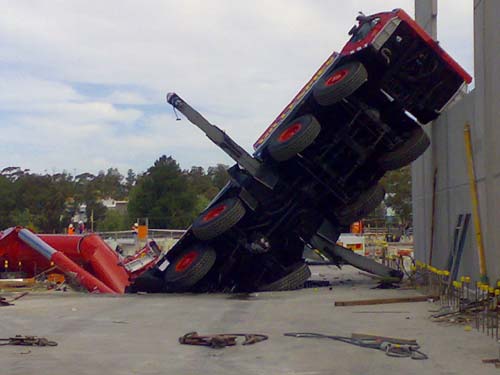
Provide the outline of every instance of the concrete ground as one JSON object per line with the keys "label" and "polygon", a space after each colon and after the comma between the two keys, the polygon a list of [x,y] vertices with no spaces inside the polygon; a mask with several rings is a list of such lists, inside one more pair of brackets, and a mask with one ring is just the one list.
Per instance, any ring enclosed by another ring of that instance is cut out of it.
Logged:
{"label": "concrete ground", "polygon": [[[334,307],[334,300],[346,300],[419,295],[414,290],[390,290],[370,289],[375,283],[348,266],[341,271],[325,266],[313,266],[313,278],[333,280],[333,288],[304,289],[299,291],[258,293],[247,297],[234,295],[130,295],[115,297],[69,293],[31,294],[17,301],[15,306],[0,308],[0,338],[17,334],[41,336],[59,342],[57,347],[30,347],[0,346],[0,367],[2,375],[107,374],[273,374],[467,374],[497,374],[499,370],[480,361],[484,358],[495,358],[498,354],[497,346],[492,339],[475,331],[466,332],[462,326],[445,326],[428,321],[429,312],[440,306],[429,302],[347,307]],[[380,351],[328,340],[284,337],[283,333],[302,331],[348,336],[354,332],[417,339],[430,358],[424,361],[389,357]],[[179,345],[177,337],[196,330],[199,334],[241,332],[265,333],[270,340],[249,346],[239,346],[220,349]]]}

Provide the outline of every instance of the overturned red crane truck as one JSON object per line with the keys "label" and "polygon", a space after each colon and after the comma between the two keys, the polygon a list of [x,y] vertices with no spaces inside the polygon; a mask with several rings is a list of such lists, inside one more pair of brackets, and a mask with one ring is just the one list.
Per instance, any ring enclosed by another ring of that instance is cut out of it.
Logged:
{"label": "overturned red crane truck", "polygon": [[166,100],[235,160],[236,164],[229,169],[230,181],[191,225],[186,233],[156,266],[138,278],[133,288],[137,290],[176,292],[281,290],[299,287],[311,275],[302,257],[304,246],[315,248],[336,264],[346,263],[385,276],[401,277],[400,273],[335,245],[340,233],[351,223],[370,213],[383,200],[385,193],[379,181],[385,172],[403,167],[418,158],[431,143],[421,126],[435,119],[452,103],[464,94],[471,78],[404,10],[396,9],[389,12],[358,16],[356,25],[349,31],[350,38],[339,54],[333,53],[257,141],[252,156],[221,130],[210,123],[177,94],[169,93]]}

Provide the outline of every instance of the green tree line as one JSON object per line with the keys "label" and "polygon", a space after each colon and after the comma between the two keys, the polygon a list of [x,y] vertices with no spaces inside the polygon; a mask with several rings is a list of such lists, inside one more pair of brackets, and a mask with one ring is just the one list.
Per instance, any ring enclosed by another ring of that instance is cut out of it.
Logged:
{"label": "green tree line", "polygon": [[[88,219],[87,228],[89,228],[91,215],[93,219],[95,231],[126,230],[140,217],[149,217],[150,226],[156,228],[185,228],[210,201],[226,182],[228,178],[225,165],[220,164],[205,170],[201,167],[193,167],[189,170],[182,170],[177,162],[171,157],[162,156],[145,172],[137,176],[131,168],[124,177],[116,168],[110,168],[97,174],[85,173],[74,175],[66,172],[51,174],[38,174],[19,167],[5,167],[0,172],[0,230],[17,225],[28,227],[38,232],[53,233],[63,233],[82,203],[85,204]],[[129,201],[127,212],[107,210],[101,201],[107,198]]]}
{"label": "green tree line", "polygon": [[[94,231],[104,231],[127,230],[139,218],[148,218],[151,228],[183,229],[190,225],[193,220],[207,205],[228,180],[227,166],[220,164],[206,169],[195,166],[188,170],[182,170],[174,157],[162,155],[146,172],[137,175],[130,169],[124,177],[116,168],[110,168],[95,175],[88,173],[73,175],[66,172],[51,174],[38,174],[16,167],[7,167],[0,171],[0,230],[17,225],[28,227],[38,232],[53,233],[63,233],[81,204],[85,204],[88,221],[86,225],[89,230],[91,213],[94,224]],[[391,207],[401,225],[411,225],[411,185],[410,166],[388,173],[382,180],[387,192],[384,203],[370,217],[385,221],[385,208]],[[128,201],[127,211],[123,212],[105,208],[101,202],[105,198]]]}

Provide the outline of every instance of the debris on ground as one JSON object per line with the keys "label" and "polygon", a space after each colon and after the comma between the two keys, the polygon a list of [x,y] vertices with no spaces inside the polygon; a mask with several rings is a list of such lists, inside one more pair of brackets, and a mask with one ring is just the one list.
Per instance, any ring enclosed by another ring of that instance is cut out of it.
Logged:
{"label": "debris on ground", "polygon": [[482,363],[492,364],[496,367],[494,368],[500,368],[500,359],[496,358],[492,359],[484,359],[483,358]]}
{"label": "debris on ground", "polygon": [[397,303],[420,302],[427,302],[425,301],[440,299],[436,296],[413,296],[411,297],[400,297],[392,298],[370,299],[363,300],[341,301],[335,301],[335,306],[348,306],[369,305],[386,304]]}
{"label": "debris on ground", "polygon": [[412,312],[408,311],[353,311],[352,313],[360,314],[364,313],[373,314],[381,313],[382,314],[409,314]]}
{"label": "debris on ground", "polygon": [[332,283],[330,281],[326,280],[309,280],[304,283],[304,288],[313,288],[326,287],[330,287]]}
{"label": "debris on ground", "polygon": [[19,346],[57,346],[58,344],[57,342],[46,339],[48,338],[33,336],[29,336],[18,335],[8,338],[0,338],[0,346],[12,345]]}
{"label": "debris on ground", "polygon": [[400,288],[399,284],[396,284],[392,281],[380,281],[377,285],[371,288],[372,289],[398,289]]}
{"label": "debris on ground", "polygon": [[[162,251],[154,241],[150,241],[141,249],[134,254],[124,258],[109,247],[103,239],[96,234],[76,235],[46,234],[36,234],[23,227],[18,226],[0,232],[0,257],[3,261],[5,270],[0,277],[0,286],[12,288],[27,287],[33,288],[42,285],[47,289],[66,291],[69,286],[74,289],[78,289],[94,293],[101,293],[122,294],[140,276],[155,265]],[[15,265],[15,273],[11,265]]]}
{"label": "debris on ground", "polygon": [[258,293],[235,293],[228,296],[227,299],[234,300],[240,300],[244,301],[253,300],[257,298],[258,297]]}
{"label": "debris on ground", "polygon": [[227,346],[235,346],[237,343],[237,337],[244,337],[245,339],[242,345],[250,345],[267,340],[268,336],[261,334],[239,333],[217,334],[209,335],[205,335],[201,336],[196,332],[190,332],[179,338],[179,343],[186,345],[193,345],[206,346],[214,348],[223,348]]}
{"label": "debris on ground", "polygon": [[0,295],[0,306],[12,306],[15,304],[11,303],[29,294],[29,292],[24,292],[19,295],[8,300],[4,297],[1,297]]}
{"label": "debris on ground", "polygon": [[294,333],[285,333],[284,336],[303,338],[324,338],[342,342],[361,347],[375,349],[383,351],[388,356],[402,358],[410,358],[414,360],[423,360],[428,359],[428,356],[419,350],[420,346],[416,340],[412,340],[388,337],[353,333],[350,337],[328,335],[317,333],[302,332],[298,333],[292,332]]}

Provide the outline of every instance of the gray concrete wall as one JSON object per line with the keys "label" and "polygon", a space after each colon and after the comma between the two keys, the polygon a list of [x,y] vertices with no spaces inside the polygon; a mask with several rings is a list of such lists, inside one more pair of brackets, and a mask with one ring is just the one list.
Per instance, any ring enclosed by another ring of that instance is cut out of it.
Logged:
{"label": "gray concrete wall", "polygon": [[[475,121],[480,124],[474,145],[483,159],[483,165],[478,166],[482,174],[477,176],[484,179],[482,188],[481,205],[483,224],[482,229],[485,235],[486,258],[490,279],[496,280],[500,275],[500,263],[498,259],[500,252],[500,231],[497,225],[500,221],[500,105],[500,0],[477,0],[474,5],[475,9],[474,13],[475,49],[476,106]],[[483,133],[478,132],[483,128]]]}
{"label": "gray concrete wall", "polygon": [[[453,239],[453,231],[459,213],[472,213],[469,181],[467,171],[463,130],[465,122],[470,122],[474,157],[480,204],[480,211],[489,279],[493,281],[500,277],[500,263],[496,260],[500,253],[500,230],[496,228],[496,223],[500,222],[500,155],[498,142],[500,141],[500,22],[500,1],[492,0],[478,0],[474,2],[475,62],[475,90],[464,99],[440,117],[432,126],[432,147],[425,155],[415,162],[412,169],[415,246],[416,258],[425,262],[429,261],[430,238],[432,213],[432,183],[434,168],[438,170],[437,179],[435,225],[433,259],[433,266],[444,267]],[[474,227],[471,221],[460,271],[460,275],[469,275],[478,280],[479,269]],[[416,1],[416,14],[430,14],[430,9],[417,11],[425,2]]]}
{"label": "gray concrete wall", "polygon": [[[433,149],[426,152],[434,151],[435,163],[432,167],[437,167],[435,220],[433,252],[433,265],[444,269],[452,241],[454,229],[459,213],[471,213],[470,194],[466,164],[464,137],[464,122],[474,123],[474,103],[475,96],[473,92],[440,117],[433,125]],[[418,245],[415,248],[417,259],[429,263],[430,236],[432,221],[432,182],[429,190],[421,190],[421,184],[413,185],[414,199],[414,230]],[[470,226],[465,246],[462,264],[471,264],[473,269],[477,269],[476,263],[475,250],[473,245],[472,226]],[[426,180],[433,180],[433,168],[425,168],[424,160],[418,160],[414,165],[413,175],[418,181],[419,177],[416,172],[423,174]],[[482,189],[481,182],[478,189]]]}
{"label": "gray concrete wall", "polygon": [[[432,142],[434,135],[434,124],[429,124],[424,128],[431,141],[431,146],[412,166],[412,183],[414,234],[415,247],[418,251],[419,260],[429,259],[429,251],[431,244],[431,226],[425,224],[431,221],[432,201],[425,198],[432,195],[433,185],[433,171],[436,163],[434,157],[434,142]],[[415,0],[415,20],[435,39],[437,39],[437,0]],[[418,220],[418,225],[414,225],[416,220]]]}

